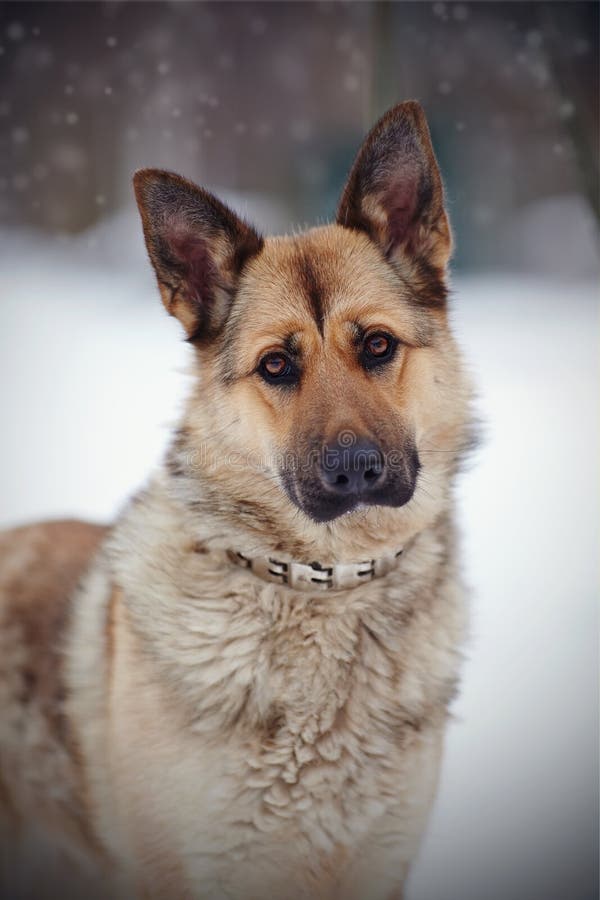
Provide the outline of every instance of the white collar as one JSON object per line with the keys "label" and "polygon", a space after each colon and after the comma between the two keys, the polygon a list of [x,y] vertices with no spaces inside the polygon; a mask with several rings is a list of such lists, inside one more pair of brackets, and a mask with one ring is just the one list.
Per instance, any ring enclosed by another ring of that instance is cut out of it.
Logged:
{"label": "white collar", "polygon": [[231,561],[244,568],[250,569],[255,575],[266,581],[286,585],[294,590],[316,592],[314,591],[341,590],[355,588],[369,581],[387,574],[395,568],[404,548],[378,558],[356,563],[341,563],[326,565],[315,562],[308,564],[291,561],[287,562],[280,561],[272,557],[249,557],[237,551],[227,551]]}

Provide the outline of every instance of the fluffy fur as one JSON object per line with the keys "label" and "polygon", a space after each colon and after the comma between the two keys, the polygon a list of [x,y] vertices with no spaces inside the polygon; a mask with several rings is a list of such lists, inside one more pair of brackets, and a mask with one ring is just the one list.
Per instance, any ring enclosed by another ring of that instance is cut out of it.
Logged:
{"label": "fluffy fur", "polygon": [[[336,223],[295,236],[264,239],[214,198],[177,176],[151,170],[137,174],[135,183],[146,239],[166,308],[180,319],[194,348],[194,386],[163,466],[109,531],[81,523],[54,523],[6,532],[0,543],[0,827],[5,897],[202,898],[206,900],[397,900],[418,847],[435,791],[449,704],[455,692],[466,625],[452,517],[452,480],[469,439],[469,387],[446,318],[446,266],[451,246],[442,188],[423,113],[417,103],[405,103],[390,111],[365,140],[344,192]],[[343,431],[376,439],[385,454],[400,453],[399,479],[415,478],[402,500],[391,475],[389,505],[363,505],[324,522],[311,515],[315,489],[315,450]],[[230,563],[228,549],[287,560],[342,562],[376,557],[405,546],[396,571],[354,589],[312,595],[266,582]],[[374,375],[357,364],[356,343],[373,328],[396,334],[400,343],[395,359]],[[260,377],[259,361],[272,350],[295,354],[302,377],[292,389],[273,386]],[[419,464],[410,476],[408,456]]]}

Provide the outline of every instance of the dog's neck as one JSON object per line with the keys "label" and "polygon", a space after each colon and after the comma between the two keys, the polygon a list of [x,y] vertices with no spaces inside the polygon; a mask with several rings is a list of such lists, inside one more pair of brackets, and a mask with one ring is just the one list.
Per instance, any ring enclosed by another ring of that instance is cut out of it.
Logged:
{"label": "dog's neck", "polygon": [[288,561],[280,560],[272,556],[259,556],[251,557],[237,551],[229,551],[227,555],[231,562],[250,571],[259,578],[294,590],[312,593],[319,591],[335,591],[352,589],[363,585],[376,578],[384,577],[396,567],[404,548],[401,548],[394,552],[385,554],[377,558],[354,563],[325,563],[314,561],[308,564],[292,560]]}
{"label": "dog's neck", "polygon": [[[310,602],[311,597],[323,598],[329,611],[336,607],[338,596],[345,610],[350,609],[357,597],[360,610],[370,605],[370,598],[386,593],[390,586],[403,607],[414,599],[414,558],[421,559],[427,574],[420,588],[436,577],[437,563],[445,563],[451,553],[447,543],[454,535],[451,511],[446,508],[421,528],[400,528],[384,517],[399,511],[383,509],[377,522],[382,536],[378,545],[376,529],[367,528],[364,520],[347,530],[356,540],[345,547],[338,534],[329,544],[323,539],[321,555],[315,542],[298,543],[299,550],[275,542],[276,535],[266,535],[261,543],[259,535],[216,518],[207,516],[173,496],[163,472],[159,473],[146,489],[135,497],[117,525],[114,560],[117,580],[125,589],[129,581],[135,592],[137,578],[131,579],[133,557],[147,574],[148,583],[152,583],[156,557],[161,557],[165,593],[200,601],[223,590],[224,581],[265,597],[303,595]],[[329,551],[332,544],[341,551],[338,555]],[[141,605],[154,602],[144,597]]]}
{"label": "dog's neck", "polygon": [[[438,587],[451,573],[453,526],[442,519],[414,537],[388,574],[350,590],[298,591],[268,582],[229,560],[225,547],[195,543],[188,514],[169,500],[157,484],[136,499],[115,530],[112,548],[112,570],[134,632],[147,650],[147,658],[176,689],[194,730],[219,733],[226,723],[236,722],[248,728],[264,728],[279,710],[299,733],[314,720],[326,726],[361,682],[361,672],[404,664],[416,641],[429,640],[441,603],[453,605]],[[452,682],[455,660],[438,673],[424,673],[423,698],[398,705],[391,721],[421,714],[439,702],[440,683],[445,693]],[[218,668],[220,690],[217,704],[210,684]],[[449,618],[448,629],[462,629],[461,623]],[[358,673],[356,685],[348,676],[351,669]]]}

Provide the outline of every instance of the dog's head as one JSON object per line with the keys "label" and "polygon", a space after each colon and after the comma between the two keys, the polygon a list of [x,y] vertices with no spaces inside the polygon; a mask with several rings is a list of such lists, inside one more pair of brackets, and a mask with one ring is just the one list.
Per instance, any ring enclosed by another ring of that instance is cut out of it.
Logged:
{"label": "dog's head", "polygon": [[[462,444],[466,394],[446,315],[446,268],[451,250],[451,234],[444,206],[443,188],[423,111],[416,102],[406,102],[389,111],[367,136],[349,176],[334,223],[291,237],[263,238],[213,196],[176,175],[151,169],[136,173],[135,187],[147,245],[166,309],[180,320],[199,357],[199,379],[177,444],[179,452],[173,471],[186,478],[189,496],[202,505],[189,484],[202,482],[202,496],[210,495],[211,510],[224,509],[223,517],[244,516],[281,535],[294,532],[291,513],[301,511],[303,528],[335,521],[358,509],[378,510],[380,529],[382,512],[433,507],[427,496],[433,492],[438,512],[445,490],[443,482]],[[387,531],[398,530],[399,520],[388,516]]]}

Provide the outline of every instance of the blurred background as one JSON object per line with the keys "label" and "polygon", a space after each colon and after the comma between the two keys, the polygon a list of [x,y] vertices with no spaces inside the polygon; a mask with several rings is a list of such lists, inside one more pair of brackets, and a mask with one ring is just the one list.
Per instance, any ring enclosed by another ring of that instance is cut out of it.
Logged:
{"label": "blurred background", "polygon": [[598,6],[594,3],[338,3],[6,3],[2,4],[0,211],[10,225],[35,227],[50,235],[76,235],[131,204],[130,173],[144,163],[172,168],[206,184],[256,196],[266,205],[262,226],[269,230],[331,216],[341,184],[362,134],[384,110],[402,98],[417,97],[426,107],[446,181],[458,242],[456,266],[471,269],[494,267],[592,274],[597,261],[593,217],[599,213],[597,100]]}
{"label": "blurred background", "polygon": [[426,109],[445,182],[456,239],[452,316],[476,384],[484,440],[458,487],[466,577],[473,590],[473,632],[432,824],[411,880],[408,900],[588,900],[597,896],[598,746],[597,660],[598,434],[598,116],[599,6],[588,2],[249,3],[4,2],[0,7],[0,405],[3,423],[0,453],[0,525],[70,514],[107,521],[160,459],[184,392],[187,354],[177,323],[164,315],[145,254],[131,189],[132,171],[146,165],[172,168],[212,189],[269,234],[331,219],[347,170],[366,130],[389,105],[415,97]]}

